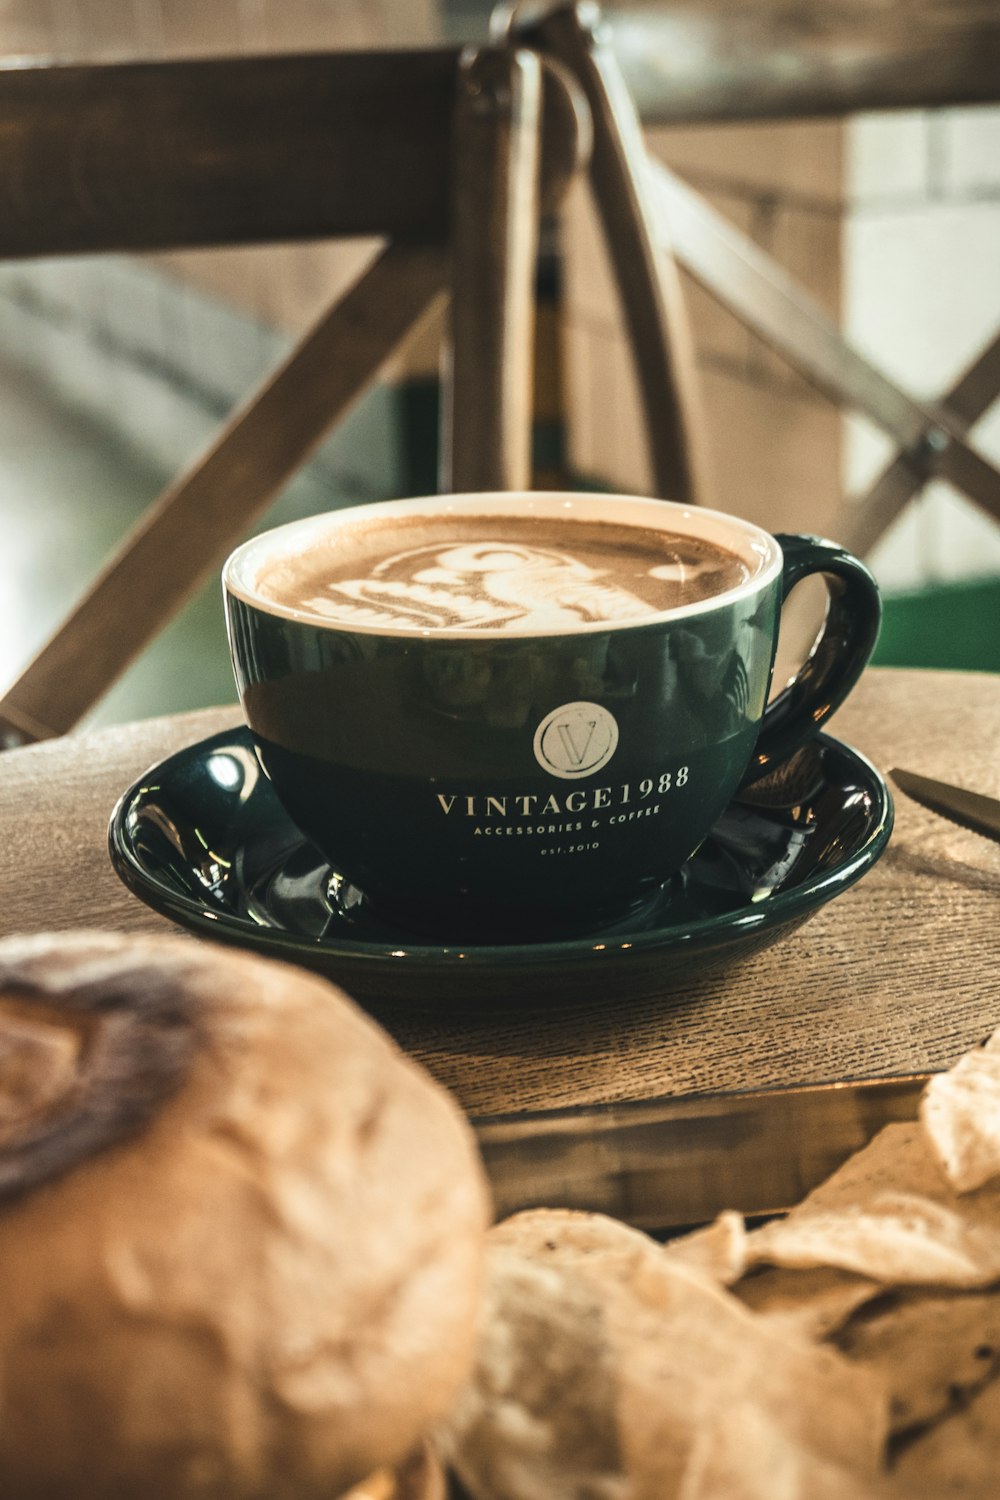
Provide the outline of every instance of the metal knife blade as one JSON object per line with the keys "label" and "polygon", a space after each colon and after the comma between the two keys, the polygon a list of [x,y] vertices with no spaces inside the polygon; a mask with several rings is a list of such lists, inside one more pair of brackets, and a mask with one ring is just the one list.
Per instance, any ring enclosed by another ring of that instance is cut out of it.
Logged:
{"label": "metal knife blade", "polygon": [[913,800],[958,824],[996,841],[1000,841],[1000,799],[947,784],[901,768],[891,768],[888,773],[895,784]]}

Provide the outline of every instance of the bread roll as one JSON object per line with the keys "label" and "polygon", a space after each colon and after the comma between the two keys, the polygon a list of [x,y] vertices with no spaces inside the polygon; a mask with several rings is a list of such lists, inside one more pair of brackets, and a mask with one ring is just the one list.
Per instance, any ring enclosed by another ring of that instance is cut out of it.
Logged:
{"label": "bread roll", "polygon": [[0,1471],[3,1493],[22,1500],[211,1497],[228,1500],[329,1500],[381,1467],[399,1464],[447,1409],[470,1367],[489,1199],[471,1132],[451,1099],[333,986],[296,968],[190,939],[75,933],[0,940]]}
{"label": "bread roll", "polygon": [[516,1214],[490,1231],[480,1344],[474,1373],[439,1434],[440,1450],[472,1500],[775,1500],[776,1496],[829,1500],[857,1500],[875,1495],[888,1422],[883,1386],[837,1353],[754,1315],[712,1277],[636,1230],[600,1214],[538,1209]]}

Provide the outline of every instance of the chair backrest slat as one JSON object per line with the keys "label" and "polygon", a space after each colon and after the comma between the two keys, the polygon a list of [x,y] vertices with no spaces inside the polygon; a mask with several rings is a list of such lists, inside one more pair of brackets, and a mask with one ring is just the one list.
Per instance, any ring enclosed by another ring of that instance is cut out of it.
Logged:
{"label": "chair backrest slat", "polygon": [[819,6],[815,0],[716,0],[625,10],[614,26],[627,83],[644,124],[670,125],[847,116],[860,112],[995,103],[1000,96],[1000,10],[993,0],[909,0],[904,4],[831,3]]}
{"label": "chair backrest slat", "polygon": [[136,251],[333,236],[385,235],[412,241],[441,241],[446,233],[448,210],[448,148],[454,104],[455,48],[413,53],[346,53],[206,59],[178,62],[0,69],[0,259],[106,251]]}

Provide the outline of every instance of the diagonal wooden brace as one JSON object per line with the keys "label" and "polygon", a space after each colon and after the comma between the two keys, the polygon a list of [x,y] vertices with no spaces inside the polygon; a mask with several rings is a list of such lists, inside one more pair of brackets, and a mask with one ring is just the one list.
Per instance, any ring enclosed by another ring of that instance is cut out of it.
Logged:
{"label": "diagonal wooden brace", "polygon": [[971,427],[989,408],[1000,393],[1000,336],[1000,331],[952,387],[931,409],[938,415],[934,429],[928,429],[927,440],[921,453],[897,453],[886,465],[867,493],[850,501],[846,507],[839,530],[840,539],[854,551],[866,554],[888,528],[909,501],[937,471],[938,455],[932,436],[942,422],[960,424],[963,431]]}
{"label": "diagonal wooden brace", "polygon": [[951,482],[992,515],[1000,519],[1000,472],[965,441],[965,421],[948,406],[922,402],[907,394],[852,347],[818,305],[768,255],[665,167],[649,158],[646,171],[660,233],[682,266],[712,295],[828,397],[868,417],[894,439],[905,459]]}
{"label": "diagonal wooden brace", "polygon": [[[10,741],[50,737],[68,731],[220,562],[373,378],[412,325],[446,287],[448,267],[444,249],[392,245],[384,252],[235,414],[212,445],[159,499],[129,534],[85,596],[0,702],[0,731]],[[120,621],[120,628],[109,631],[108,620]]]}

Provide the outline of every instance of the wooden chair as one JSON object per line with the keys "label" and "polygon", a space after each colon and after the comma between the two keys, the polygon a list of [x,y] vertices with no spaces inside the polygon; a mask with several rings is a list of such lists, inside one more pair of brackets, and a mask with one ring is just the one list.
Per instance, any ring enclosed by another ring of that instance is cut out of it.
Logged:
{"label": "wooden chair", "polygon": [[[0,73],[0,258],[379,234],[389,243],[372,267],[231,420],[212,449],[165,493],[86,597],[0,702],[0,733],[12,744],[69,729],[197,585],[309,454],[432,300],[451,289],[451,320],[443,399],[442,489],[517,488],[529,483],[532,287],[538,203],[551,206],[584,157],[620,292],[639,382],[657,494],[696,503],[705,496],[697,385],[677,271],[682,268],[835,402],[865,414],[894,438],[898,452],[866,498],[846,504],[838,538],[863,554],[931,475],[948,478],[994,516],[1000,516],[1000,474],[965,438],[1000,387],[1000,334],[939,402],[918,401],[861,356],[786,272],[677,177],[647,156],[629,86],[592,5],[502,6],[494,18],[495,46],[465,53],[341,54],[80,68],[31,68]],[[964,0],[920,34],[902,13],[834,15],[827,30],[796,0],[764,0],[752,24],[734,0],[703,9],[667,8],[645,20],[665,28],[652,117],[659,123],[778,118],[996,98],[1000,20]],[[766,23],[767,10],[780,13],[779,46]]]}
{"label": "wooden chair", "polygon": [[0,258],[144,251],[352,236],[383,236],[386,244],[371,266],[228,422],[212,445],[158,500],[0,703],[0,740],[10,745],[59,734],[69,730],[220,561],[309,455],[432,302],[450,291],[450,334],[444,397],[442,488],[515,488],[529,484],[533,288],[539,203],[552,205],[579,164],[586,112],[564,77],[527,48],[504,46],[465,50],[251,57],[101,66],[37,66],[0,71]]}
{"label": "wooden chair", "polygon": [[592,142],[588,157],[589,184],[621,303],[626,334],[638,382],[644,430],[655,494],[690,504],[706,500],[705,435],[691,333],[675,260],[664,240],[648,178],[648,158],[637,110],[594,4],[558,4],[550,9],[516,3],[497,6],[490,25],[495,41],[533,49],[565,73],[579,89],[589,108]]}
{"label": "wooden chair", "polygon": [[[980,103],[1000,100],[1000,11],[977,0],[956,0],[943,7],[928,0],[902,7],[831,7],[820,16],[807,0],[714,0],[711,5],[666,4],[633,16],[646,46],[629,50],[634,67],[626,78],[592,5],[513,6],[498,12],[498,31],[564,66],[577,80],[593,110],[592,180],[619,284],[630,295],[629,324],[636,360],[650,371],[675,351],[674,368],[644,382],[645,421],[665,439],[654,466],[663,494],[684,493],[698,432],[689,415],[698,401],[674,278],[679,266],[829,399],[868,418],[893,439],[896,451],[867,493],[844,501],[836,538],[864,556],[930,478],[946,478],[989,514],[1000,519],[1000,471],[967,441],[967,432],[1000,394],[1000,331],[992,335],[960,379],[935,402],[917,399],[866,359],[784,269],[676,175],[646,153],[636,120],[678,125],[845,115],[867,109]],[[651,406],[672,383],[676,394],[669,410]]]}

